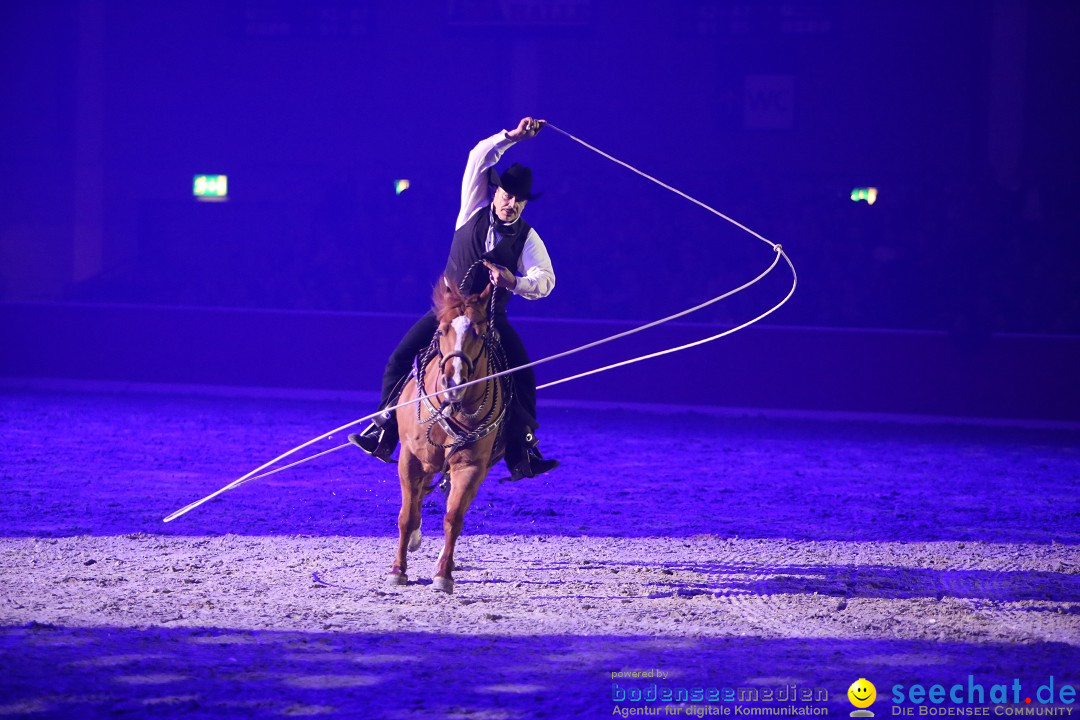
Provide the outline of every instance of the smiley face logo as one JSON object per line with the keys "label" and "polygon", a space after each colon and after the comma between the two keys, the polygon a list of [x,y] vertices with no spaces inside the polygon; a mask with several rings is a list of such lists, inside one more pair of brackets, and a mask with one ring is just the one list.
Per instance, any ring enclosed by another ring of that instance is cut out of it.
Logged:
{"label": "smiley face logo", "polygon": [[851,685],[848,690],[848,697],[850,702],[857,708],[866,708],[873,704],[876,698],[876,689],[874,685],[864,678],[860,678]]}

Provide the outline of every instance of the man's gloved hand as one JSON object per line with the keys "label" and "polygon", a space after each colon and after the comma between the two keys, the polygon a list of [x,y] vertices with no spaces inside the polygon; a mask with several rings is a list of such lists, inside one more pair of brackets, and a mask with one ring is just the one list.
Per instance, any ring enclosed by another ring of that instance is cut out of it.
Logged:
{"label": "man's gloved hand", "polygon": [[505,133],[507,138],[516,141],[528,139],[534,137],[542,128],[546,121],[541,119],[535,119],[531,117],[526,117],[521,119],[518,125],[515,129]]}
{"label": "man's gloved hand", "polygon": [[517,278],[508,268],[498,265],[484,259],[484,264],[489,271],[491,283],[497,287],[512,290],[516,289]]}

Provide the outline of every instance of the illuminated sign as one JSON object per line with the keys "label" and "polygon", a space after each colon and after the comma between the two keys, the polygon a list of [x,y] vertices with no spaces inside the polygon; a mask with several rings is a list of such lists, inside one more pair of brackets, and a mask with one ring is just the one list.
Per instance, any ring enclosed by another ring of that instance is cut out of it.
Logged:
{"label": "illuminated sign", "polygon": [[227,175],[195,175],[193,183],[193,194],[196,199],[200,201],[223,201],[228,199]]}
{"label": "illuminated sign", "polygon": [[850,199],[855,202],[866,201],[868,205],[873,205],[876,201],[878,194],[878,189],[875,187],[865,187],[861,188],[854,188],[851,192]]}

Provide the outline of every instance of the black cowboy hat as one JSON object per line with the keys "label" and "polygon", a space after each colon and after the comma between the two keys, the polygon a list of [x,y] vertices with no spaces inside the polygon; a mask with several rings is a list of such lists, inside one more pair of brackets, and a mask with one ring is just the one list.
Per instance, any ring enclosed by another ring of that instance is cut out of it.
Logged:
{"label": "black cowboy hat", "polygon": [[496,187],[501,187],[508,193],[518,199],[533,200],[539,198],[543,193],[531,194],[532,180],[532,170],[518,163],[514,163],[499,176],[494,167],[488,169],[489,183]]}

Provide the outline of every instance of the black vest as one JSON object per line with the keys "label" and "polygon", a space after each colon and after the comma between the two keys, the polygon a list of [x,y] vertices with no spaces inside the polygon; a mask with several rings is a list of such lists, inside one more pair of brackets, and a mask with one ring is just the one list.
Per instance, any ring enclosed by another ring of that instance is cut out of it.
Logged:
{"label": "black vest", "polygon": [[[487,234],[490,225],[491,205],[479,209],[454,234],[444,275],[455,286],[461,287],[466,273],[481,258],[508,268],[512,272],[516,272],[521,254],[531,227],[520,217],[505,235],[501,232],[505,226],[496,225],[496,234],[498,239],[494,248],[489,252],[484,251]],[[463,288],[466,294],[481,293],[489,281],[488,269],[482,265],[477,265],[472,271]],[[501,288],[496,291],[495,311],[504,314],[511,292]]]}

